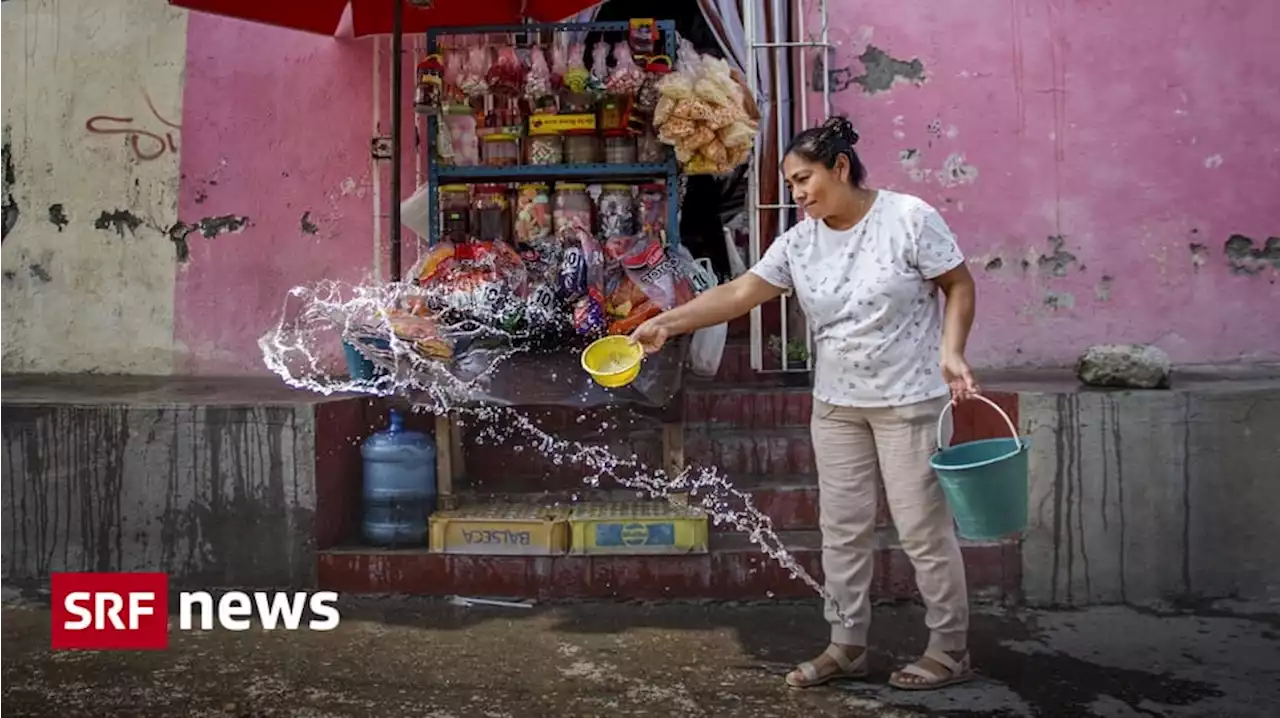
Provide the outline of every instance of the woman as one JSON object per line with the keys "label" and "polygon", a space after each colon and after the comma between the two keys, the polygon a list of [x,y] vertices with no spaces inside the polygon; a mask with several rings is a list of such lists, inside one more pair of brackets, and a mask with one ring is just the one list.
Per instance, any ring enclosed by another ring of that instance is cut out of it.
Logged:
{"label": "woman", "polygon": [[[730,320],[786,292],[794,291],[807,315],[815,341],[816,370],[811,428],[820,488],[820,517],[826,587],[836,602],[824,611],[831,626],[831,644],[820,656],[797,667],[785,678],[792,687],[811,687],[838,678],[865,678],[877,502],[876,480],[881,478],[902,547],[913,563],[931,637],[923,657],[891,675],[890,685],[909,690],[935,689],[971,678],[967,648],[968,606],[965,572],[951,514],[928,460],[935,447],[935,424],[949,397],[961,401],[980,391],[963,354],[974,316],[975,286],[952,233],[937,211],[918,197],[863,186],[866,172],[853,148],[859,137],[847,119],[835,118],[795,137],[782,162],[787,186],[808,217],[777,239],[752,271],[640,326],[631,336],[649,352],[657,351],[668,338]],[[939,307],[936,288],[945,295],[945,318]]]}

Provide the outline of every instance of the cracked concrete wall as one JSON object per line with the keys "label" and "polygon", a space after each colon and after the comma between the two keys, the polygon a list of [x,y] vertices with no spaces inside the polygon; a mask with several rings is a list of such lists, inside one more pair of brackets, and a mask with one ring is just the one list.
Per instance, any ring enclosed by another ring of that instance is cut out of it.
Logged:
{"label": "cracked concrete wall", "polygon": [[3,372],[113,372],[147,374],[169,374],[174,362],[173,322],[174,260],[165,230],[177,211],[183,66],[186,52],[186,13],[150,0],[122,0],[110,3],[13,0],[3,6],[3,74],[4,224],[3,247]]}
{"label": "cracked concrete wall", "polygon": [[[1280,21],[1277,3],[1228,4],[1198,0],[1141,0],[1100,3],[1022,0],[994,3],[941,3],[924,0],[878,3],[844,1],[830,4],[832,51],[826,68],[813,54],[809,117],[820,117],[822,83],[829,85],[834,112],[849,116],[861,132],[860,151],[873,185],[920,195],[938,208],[957,232],[979,282],[979,307],[970,359],[985,366],[1062,366],[1071,364],[1089,344],[1118,341],[1154,343],[1179,363],[1280,360],[1280,315],[1280,232],[1274,195],[1280,180],[1280,98],[1238,91],[1242,82],[1252,87],[1280,87],[1280,49],[1270,32]],[[815,33],[821,28],[815,15],[808,26]]]}
{"label": "cracked concrete wall", "polygon": [[1220,597],[1280,601],[1280,562],[1275,559],[1276,536],[1280,535],[1280,442],[1280,380],[1222,381],[1169,392],[1021,392],[1018,411],[1023,432],[1031,437],[1030,478],[1031,525],[1022,546],[1025,600],[1035,605],[1084,605],[1121,602],[1139,605]]}
{"label": "cracked concrete wall", "polygon": [[[289,288],[323,279],[360,281],[373,262],[370,138],[375,77],[373,39],[341,40],[176,9],[156,0],[125,0],[109,3],[10,0],[4,3],[3,90],[3,372],[227,375],[267,373],[255,340],[279,321]],[[413,123],[406,121],[406,192],[413,191]],[[328,359],[339,366],[341,351],[335,340]]]}
{"label": "cracked concrete wall", "polygon": [[44,579],[53,571],[165,571],[178,584],[202,586],[312,585],[315,571],[315,420],[312,406],[156,406],[7,404],[3,432],[4,463],[0,464],[0,489],[4,496],[4,579]]}

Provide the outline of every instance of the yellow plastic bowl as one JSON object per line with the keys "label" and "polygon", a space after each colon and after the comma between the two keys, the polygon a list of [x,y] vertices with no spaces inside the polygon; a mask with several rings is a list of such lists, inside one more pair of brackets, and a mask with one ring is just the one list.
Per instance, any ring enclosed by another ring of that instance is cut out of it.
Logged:
{"label": "yellow plastic bowl", "polygon": [[607,388],[617,388],[630,384],[639,374],[644,356],[643,348],[630,340],[628,336],[618,335],[603,338],[594,342],[583,351],[581,361],[583,369],[600,385]]}

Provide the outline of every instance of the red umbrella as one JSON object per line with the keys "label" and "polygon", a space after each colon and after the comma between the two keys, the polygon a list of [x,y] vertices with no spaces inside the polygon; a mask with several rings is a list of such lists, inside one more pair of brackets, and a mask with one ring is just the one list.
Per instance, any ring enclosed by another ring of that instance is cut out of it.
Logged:
{"label": "red umbrella", "polygon": [[[528,19],[544,22],[560,21],[598,3],[601,0],[168,0],[171,5],[198,11],[326,35],[338,35],[348,17],[352,34],[356,37],[390,33],[393,37],[392,56],[399,58],[402,53],[402,36],[404,32],[421,33],[432,27],[516,24]],[[393,156],[391,218],[391,277],[398,282],[401,273],[400,172],[401,156],[400,99],[402,63],[393,64],[392,101],[396,110],[392,115],[392,150]]]}
{"label": "red umbrella", "polygon": [[[393,33],[396,0],[168,0],[174,6],[320,34],[337,35],[348,9],[353,33],[356,37]],[[404,0],[403,33],[421,33],[432,27],[514,24],[527,18],[541,22],[558,22],[596,4],[600,0],[436,0],[424,3],[420,0]]]}

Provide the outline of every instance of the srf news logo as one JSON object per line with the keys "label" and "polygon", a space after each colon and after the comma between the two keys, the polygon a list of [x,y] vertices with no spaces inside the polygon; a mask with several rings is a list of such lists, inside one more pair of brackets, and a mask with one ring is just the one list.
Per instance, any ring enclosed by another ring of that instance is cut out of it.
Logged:
{"label": "srf news logo", "polygon": [[[168,575],[163,573],[54,573],[51,577],[52,611],[51,647],[55,650],[151,650],[167,648],[169,639],[169,602]],[[226,592],[216,599],[205,591],[177,592],[179,629],[193,630],[193,616],[198,610],[200,630],[213,630],[216,625],[226,630],[243,631],[251,628],[255,617],[266,630],[300,630],[307,608],[313,616],[304,624],[307,630],[330,631],[340,625],[341,617],[334,604],[338,597],[335,592],[297,593],[275,592]]]}

